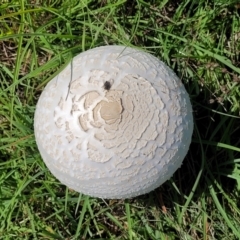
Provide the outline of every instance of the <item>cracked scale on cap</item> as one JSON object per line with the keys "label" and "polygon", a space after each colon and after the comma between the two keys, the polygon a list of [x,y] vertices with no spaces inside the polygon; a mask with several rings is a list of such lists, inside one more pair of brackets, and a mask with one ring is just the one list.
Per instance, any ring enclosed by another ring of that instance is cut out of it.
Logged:
{"label": "cracked scale on cap", "polygon": [[[118,199],[133,197],[149,192],[168,180],[181,165],[190,145],[193,127],[192,109],[188,95],[180,80],[171,69],[152,55],[132,48],[121,46],[105,46],[89,50],[78,55],[73,60],[61,73],[50,81],[42,92],[36,107],[34,122],[34,128],[37,145],[44,162],[55,177],[68,187],[82,193],[97,197]],[[102,86],[107,82],[111,87],[106,89]]]}

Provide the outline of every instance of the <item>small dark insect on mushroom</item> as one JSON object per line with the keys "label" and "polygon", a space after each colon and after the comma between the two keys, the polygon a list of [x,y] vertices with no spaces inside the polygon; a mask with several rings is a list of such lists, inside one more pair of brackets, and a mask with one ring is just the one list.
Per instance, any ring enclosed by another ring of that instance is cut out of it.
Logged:
{"label": "small dark insect on mushroom", "polygon": [[108,91],[109,91],[111,87],[111,83],[108,81],[106,81],[103,86],[104,89]]}

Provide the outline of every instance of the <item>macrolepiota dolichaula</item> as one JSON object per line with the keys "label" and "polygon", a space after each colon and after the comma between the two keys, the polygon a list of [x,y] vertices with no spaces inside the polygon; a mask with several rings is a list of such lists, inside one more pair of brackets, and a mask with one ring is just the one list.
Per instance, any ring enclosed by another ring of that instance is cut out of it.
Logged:
{"label": "macrolepiota dolichaula", "polygon": [[[103,46],[86,51],[76,56],[68,66],[57,76],[50,81],[42,92],[36,107],[34,122],[35,135],[38,148],[43,159],[52,174],[64,184],[70,188],[82,193],[96,197],[117,199],[134,197],[149,192],[168,180],[181,165],[190,145],[193,128],[192,109],[188,94],[180,80],[171,69],[151,54],[133,48],[122,46]],[[112,83],[109,85],[105,91],[101,90],[106,82]]]}

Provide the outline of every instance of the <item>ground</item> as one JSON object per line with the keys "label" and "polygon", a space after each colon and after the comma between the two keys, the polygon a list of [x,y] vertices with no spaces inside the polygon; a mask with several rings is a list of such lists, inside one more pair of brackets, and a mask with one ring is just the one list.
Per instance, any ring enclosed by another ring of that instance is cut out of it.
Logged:
{"label": "ground", "polygon": [[[0,9],[0,174],[0,239],[206,239],[239,239],[240,217],[239,195],[240,185],[240,56],[240,8],[239,1],[224,0],[196,1],[182,0],[130,1],[124,0],[104,1],[78,0],[67,1],[59,0],[53,1],[3,0]],[[91,48],[108,44],[118,44],[137,47],[154,55],[171,67],[181,79],[190,95],[194,118],[194,131],[189,152],[180,168],[171,179],[151,193],[130,200],[107,200],[92,198],[73,191],[60,184],[48,170],[42,160],[37,149],[33,131],[33,119],[36,103],[46,83],[65,67],[76,54]]]}

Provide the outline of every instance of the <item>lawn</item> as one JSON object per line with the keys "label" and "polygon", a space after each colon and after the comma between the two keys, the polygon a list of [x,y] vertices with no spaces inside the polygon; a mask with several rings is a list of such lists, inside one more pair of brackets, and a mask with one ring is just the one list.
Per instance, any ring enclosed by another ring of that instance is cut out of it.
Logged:
{"label": "lawn", "polygon": [[[67,1],[59,0],[0,0],[0,239],[52,239],[87,240],[91,239],[148,240],[199,239],[209,240],[213,239],[230,240],[240,239],[240,67],[240,1],[226,0],[181,0],[157,0],[153,1],[133,0],[94,0],[71,0]],[[74,56],[83,51],[99,46],[113,44],[137,47],[156,56],[172,68],[183,82],[190,97],[193,108],[194,128],[191,146],[181,168],[177,170],[171,179],[155,190],[145,195],[131,199],[121,200],[107,200],[90,197],[73,191],[61,184],[47,169],[37,149],[33,129],[33,120],[36,103],[45,85],[69,64]]]}

